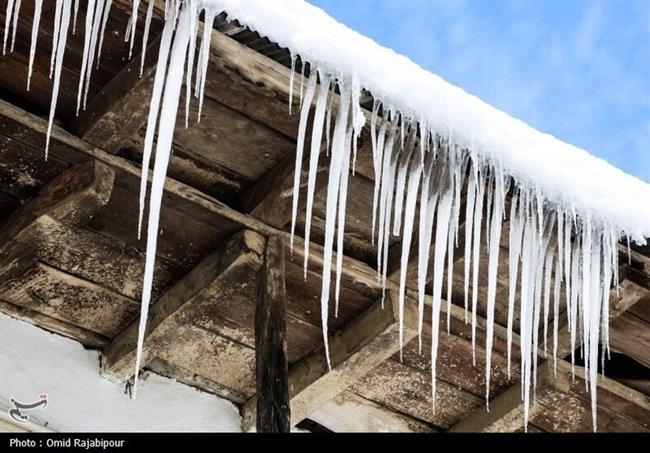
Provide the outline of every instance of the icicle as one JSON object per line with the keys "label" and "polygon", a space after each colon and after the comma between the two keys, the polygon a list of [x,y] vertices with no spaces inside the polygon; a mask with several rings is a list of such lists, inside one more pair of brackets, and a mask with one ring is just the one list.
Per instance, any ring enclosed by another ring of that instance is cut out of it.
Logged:
{"label": "icicle", "polygon": [[[357,77],[352,77],[352,97],[351,101],[352,127],[351,133],[352,133],[351,139],[352,157],[352,175],[355,175],[357,152],[357,141],[361,134],[366,122],[366,117],[360,105],[361,88],[360,83]],[[330,103],[333,101],[330,97]],[[329,128],[326,133],[329,134]]]}
{"label": "icicle", "polygon": [[306,126],[312,101],[316,86],[317,78],[315,70],[310,76],[307,86],[305,101],[302,103],[297,141],[293,191],[292,206],[291,238],[290,242],[292,252],[293,250],[294,236],[297,217],[297,213],[300,185],[300,180],[302,169],[303,152]]}
{"label": "icicle", "polygon": [[3,45],[3,55],[6,54],[6,48],[9,34],[10,30],[11,22],[13,15],[13,11],[15,0],[8,0],[6,9],[5,18],[5,25]]}
{"label": "icicle", "polygon": [[[350,106],[350,95],[345,84],[340,84],[341,92],[339,110],[334,131],[330,167],[327,190],[326,217],[324,248],[322,288],[321,297],[321,316],[323,335],[328,368],[331,369],[328,340],[328,313],[330,289],[332,250],[340,182],[342,171],[348,171],[348,168],[342,169],[345,156],[347,126]],[[306,99],[303,108],[308,109],[310,101]],[[315,78],[315,70],[310,79]]]}
{"label": "icicle", "polygon": [[32,28],[31,35],[31,44],[30,51],[28,72],[27,83],[27,91],[31,90],[30,89],[31,79],[32,76],[34,59],[35,55],[39,29],[42,10],[42,6],[43,0],[35,0],[34,12]]}
{"label": "icicle", "polygon": [[[135,41],[136,29],[137,24],[138,12],[140,0],[132,0],[132,15],[130,21],[130,32],[128,37],[130,42],[129,51],[129,60],[132,56],[133,45]],[[191,2],[192,5],[195,2]]]}
{"label": "icicle", "polygon": [[547,357],[547,343],[548,329],[550,305],[550,300],[551,282],[554,252],[551,248],[547,253],[544,264],[544,272],[543,313],[543,345],[544,357]]}
{"label": "icicle", "polygon": [[210,46],[212,34],[213,23],[217,13],[215,9],[205,9],[204,14],[203,35],[201,44],[200,55],[200,72],[197,67],[197,72],[200,77],[196,77],[195,93],[198,91],[198,97],[199,101],[197,123],[200,123],[206,82],[209,59]]}
{"label": "icicle", "polygon": [[509,296],[508,307],[507,330],[507,366],[508,378],[511,378],[511,362],[512,340],[513,325],[518,272],[519,261],[521,250],[521,246],[524,223],[521,217],[523,200],[519,196],[515,195],[511,203],[510,218],[509,245]]}
{"label": "icicle", "polygon": [[339,192],[338,213],[337,236],[337,249],[336,272],[335,301],[335,317],[338,317],[339,300],[344,249],[344,242],[345,220],[347,200],[348,181],[350,164],[351,143],[353,132],[349,127],[345,139],[344,156],[341,168],[341,176]]}
{"label": "icicle", "polygon": [[52,127],[55,114],[63,60],[67,38],[70,15],[71,0],[63,0],[57,3],[57,9],[61,8],[61,22],[58,28],[59,36],[54,38],[57,42],[56,61],[54,67],[54,76],[53,87],[48,124],[46,136],[45,156],[45,160],[47,160]]}
{"label": "icicle", "polygon": [[[585,363],[588,364],[589,378],[593,429],[595,433],[597,430],[597,381],[598,359],[598,350],[600,335],[600,328],[602,309],[602,295],[603,289],[601,285],[601,241],[599,236],[594,240],[587,240],[591,243],[590,258],[590,280],[591,286],[589,296],[591,297],[583,304],[589,309],[585,311],[590,316],[587,322],[588,328],[588,335],[585,347],[587,359]],[[588,232],[592,234],[592,227],[589,223]]]}
{"label": "icicle", "polygon": [[[388,122],[385,118],[380,127],[379,134],[375,137],[374,129],[371,134],[374,139],[373,142],[373,165],[375,178],[374,185],[373,199],[372,216],[372,243],[375,244],[375,237],[377,214],[383,169],[382,164],[384,157],[384,147]],[[373,119],[371,123],[372,130],[376,120],[376,112],[373,112]],[[378,109],[378,103],[376,107]]]}
{"label": "icicle", "polygon": [[394,180],[397,157],[392,151],[395,143],[397,131],[397,124],[392,122],[389,134],[383,146],[383,159],[380,179],[381,185],[379,196],[379,214],[377,251],[378,263],[378,271],[382,278],[385,274],[384,257],[384,247],[388,248],[385,232],[389,228],[390,218],[390,213],[392,205]]}
{"label": "icicle", "polygon": [[380,225],[382,237],[378,245],[378,254],[383,256],[382,262],[379,268],[381,272],[382,294],[382,308],[384,303],[385,290],[387,285],[388,254],[390,246],[389,242],[390,230],[390,223],[394,196],[396,174],[398,155],[391,152],[395,142],[395,138],[392,138],[387,150],[387,155],[391,156],[388,171],[388,175],[383,177],[383,184],[386,184],[385,198],[381,206],[383,206],[383,216],[381,216],[382,223]]}
{"label": "icicle", "polygon": [[145,269],[144,275],[141,311],[139,323],[135,370],[135,379],[132,398],[136,397],[139,372],[142,358],[142,352],[148,312],[150,302],[159,226],[159,218],[165,179],[171,148],[174,128],[178,109],[183,78],[183,69],[187,56],[190,33],[190,8],[184,8],[180,14],[176,36],[171,50],[169,70],[165,82],[164,94],[161,107],[151,192],[150,196]]}
{"label": "icicle", "polygon": [[494,176],[493,183],[489,185],[494,188],[490,192],[493,199],[491,203],[492,207],[491,218],[486,221],[490,222],[489,234],[490,240],[489,254],[488,275],[487,312],[486,347],[486,404],[489,409],[490,380],[491,372],[491,363],[494,327],[494,312],[496,299],[497,279],[502,224],[504,203],[503,194],[503,175],[498,171]]}
{"label": "icicle", "polygon": [[55,62],[58,48],[59,48],[58,41],[60,37],[61,18],[62,14],[62,9],[64,5],[64,1],[56,1],[55,8],[54,28],[53,35],[53,41],[51,57],[50,66],[50,72],[49,77],[52,78],[54,73]]}
{"label": "icicle", "polygon": [[99,45],[98,46],[98,52],[97,59],[96,68],[99,68],[104,37],[106,26],[110,12],[113,0],[106,0],[106,3],[104,7],[104,11],[101,25]]}
{"label": "icicle", "polygon": [[191,35],[189,43],[188,57],[187,62],[185,88],[186,88],[185,99],[185,128],[189,128],[189,115],[191,95],[191,90],[192,84],[191,84],[196,48],[196,38],[198,31],[198,22],[199,24],[198,15],[198,7],[196,2],[192,2],[187,5],[191,11],[191,23],[190,25]]}
{"label": "icicle", "polygon": [[73,15],[73,27],[72,31],[73,35],[76,34],[76,25],[79,7],[80,0],[74,0]]}
{"label": "icicle", "polygon": [[[304,255],[303,272],[306,280],[309,258],[310,234],[313,204],[316,179],[318,171],[318,162],[320,153],[324,123],[325,113],[325,109],[330,88],[330,78],[320,73],[321,81],[318,93],[313,121],[310,151],[307,192],[305,222],[305,238]],[[313,77],[317,78],[319,73],[317,70],[313,70]]]}
{"label": "icicle", "polygon": [[21,4],[21,0],[15,0],[14,11],[13,15],[12,38],[10,50],[12,53],[14,50],[15,40],[19,17]]}
{"label": "icicle", "polygon": [[554,375],[557,376],[557,358],[558,342],[559,320],[559,314],[561,294],[561,276],[560,267],[561,260],[559,252],[556,263],[556,270],[554,284],[554,299],[553,318],[554,316],[553,325],[553,359]]}
{"label": "icicle", "polygon": [[418,329],[419,351],[421,354],[422,346],[422,335],[424,312],[425,289],[432,236],[433,222],[434,214],[438,199],[438,194],[430,189],[431,182],[435,159],[433,153],[429,153],[425,174],[421,190],[420,204],[418,256],[418,278],[417,282],[418,290]]}
{"label": "icicle", "polygon": [[472,242],[475,203],[477,187],[477,171],[474,163],[473,162],[470,171],[467,190],[467,198],[465,214],[465,224],[464,261],[464,299],[465,321],[467,324],[468,318],[468,310],[469,290]]}
{"label": "icicle", "polygon": [[450,165],[453,172],[453,188],[454,192],[453,196],[452,217],[450,220],[450,231],[448,240],[447,281],[447,305],[446,309],[447,319],[447,333],[450,334],[451,316],[451,307],[453,283],[454,256],[455,248],[458,242],[458,235],[461,201],[461,192],[465,167],[465,161],[459,158],[455,149],[450,156],[452,160]]}
{"label": "icicle", "polygon": [[143,74],[144,67],[149,34],[155,0],[149,0],[145,21],[144,30],[142,40],[141,65],[140,66],[140,76],[144,75]]}
{"label": "icicle", "polygon": [[170,20],[166,20],[163,28],[159,50],[155,76],[151,99],[143,150],[143,155],[139,203],[138,236],[140,240],[144,213],[148,174],[156,128],[167,68],[168,59],[175,25],[174,21]]}
{"label": "icicle", "polygon": [[289,83],[289,115],[291,116],[292,115],[293,93],[293,92],[295,73],[296,54],[291,53],[291,65]]}
{"label": "icicle", "polygon": [[413,128],[410,135],[406,152],[401,152],[402,158],[399,166],[396,184],[395,197],[395,205],[393,219],[393,235],[398,236],[400,235],[403,204],[405,195],[406,181],[407,172],[409,165],[415,146],[414,142],[415,138],[415,129]]}
{"label": "icicle", "polygon": [[84,43],[79,81],[77,98],[76,115],[79,115],[84,84],[86,79],[84,76],[89,58],[89,54],[91,51],[91,44],[93,29],[93,20],[96,9],[96,0],[88,0],[84,30]]}
{"label": "icicle", "polygon": [[449,230],[449,222],[451,214],[453,191],[451,185],[451,176],[448,170],[442,179],[441,194],[437,212],[436,227],[436,233],[434,243],[433,276],[432,313],[432,322],[431,329],[432,343],[431,347],[432,385],[433,410],[435,415],[436,370],[439,329],[439,319],[441,300],[443,273],[446,248]]}
{"label": "icicle", "polygon": [[476,335],[477,313],[478,289],[478,283],[480,256],[481,225],[482,223],[485,177],[479,170],[477,176],[477,191],[474,216],[473,247],[472,258],[473,262],[472,285],[472,357],[473,363],[475,366],[475,351]]}
{"label": "icicle", "polygon": [[423,159],[419,158],[414,158],[411,162],[411,169],[408,182],[405,211],[404,226],[404,232],[402,241],[402,245],[400,267],[400,280],[398,306],[399,315],[398,315],[400,330],[400,360],[402,357],[402,352],[404,343],[403,326],[403,321],[406,281],[411,241],[412,237],[414,220],[418,189],[424,164]]}
{"label": "icicle", "polygon": [[87,103],[87,99],[89,90],[91,73],[94,61],[96,48],[98,41],[98,34],[101,27],[102,11],[106,0],[98,0],[96,6],[95,14],[94,15],[91,35],[90,50],[88,57],[88,63],[86,67],[86,78],[84,94],[83,107],[85,110]]}

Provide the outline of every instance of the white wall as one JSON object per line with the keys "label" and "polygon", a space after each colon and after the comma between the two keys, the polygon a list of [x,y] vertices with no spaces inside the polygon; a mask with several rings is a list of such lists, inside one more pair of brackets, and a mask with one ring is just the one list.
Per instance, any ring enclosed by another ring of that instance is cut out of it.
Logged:
{"label": "white wall", "polygon": [[[29,412],[30,418],[37,424],[56,431],[240,431],[240,418],[237,408],[228,401],[160,376],[151,374],[139,383],[137,400],[131,400],[124,392],[124,386],[107,381],[99,376],[99,352],[85,349],[76,341],[50,333],[32,325],[0,314],[0,420],[8,420],[7,409],[11,406],[10,397],[24,403],[36,402],[44,391],[48,396],[48,405]],[[0,423],[0,429],[7,428],[6,423]]]}

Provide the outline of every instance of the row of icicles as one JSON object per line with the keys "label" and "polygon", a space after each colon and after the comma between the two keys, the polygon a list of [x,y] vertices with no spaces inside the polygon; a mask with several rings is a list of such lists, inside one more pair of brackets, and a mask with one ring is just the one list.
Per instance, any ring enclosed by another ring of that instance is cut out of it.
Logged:
{"label": "row of icicles", "polygon": [[[447,277],[446,307],[448,330],[452,294],[454,255],[459,243],[464,247],[464,294],[465,322],[471,322],[473,361],[476,342],[479,267],[482,243],[486,246],[488,258],[486,333],[486,401],[489,410],[489,390],[499,256],[504,219],[508,218],[508,267],[507,358],[510,377],[514,316],[518,304],[520,323],[521,384],[525,423],[536,386],[538,355],[552,355],[553,364],[557,364],[558,330],[566,315],[572,351],[580,344],[585,366],[585,383],[591,395],[593,426],[596,430],[596,398],[599,345],[603,344],[601,359],[609,352],[608,321],[610,288],[618,286],[618,232],[614,226],[546,202],[542,188],[515,185],[498,162],[482,159],[476,152],[460,148],[427,126],[426,118],[409,119],[395,109],[375,101],[369,120],[375,178],[372,212],[373,241],[377,247],[378,280],[387,288],[389,236],[402,236],[399,299],[400,349],[403,345],[403,317],[406,288],[406,273],[412,241],[417,240],[418,331],[421,351],[425,306],[425,287],[432,277],[431,336],[432,403],[435,412],[436,364],[445,264]],[[307,179],[304,269],[306,274],[309,257],[310,231],[318,161],[324,149],[330,158],[327,192],[321,308],[324,342],[329,365],[328,334],[332,266],[335,274],[334,313],[338,314],[349,174],[354,174],[358,139],[368,120],[360,106],[361,84],[356,78],[313,66],[310,76],[300,78],[300,120],[297,141],[291,229],[293,246],[304,152],[309,152]],[[147,191],[147,170],[155,147],[155,158],[149,201],[146,259],[133,394],[135,398],[151,292],[161,203],[181,91],[185,82],[185,128],[189,123],[189,106],[192,90],[199,103],[199,120],[210,52],[211,26],[200,27],[199,15],[203,12],[204,24],[211,25],[219,11],[204,1],[167,0],[143,153],[138,237],[140,236]],[[85,108],[92,68],[99,65],[103,36],[113,0],[88,0],[84,25],[84,44],[77,108]],[[50,77],[54,80],[46,148],[46,158],[70,22],[75,33],[79,1],[56,0]],[[21,0],[8,0],[3,48],[13,50]],[[35,0],[27,89],[31,76],[43,0]],[[135,0],[125,39],[133,50],[140,0]],[[154,0],[149,1],[146,12],[141,55],[143,65],[153,9]],[[292,56],[289,109],[293,101],[296,55]],[[310,133],[310,147],[305,151],[306,134]],[[306,131],[310,116],[313,129]],[[333,263],[334,244],[337,252]]]}

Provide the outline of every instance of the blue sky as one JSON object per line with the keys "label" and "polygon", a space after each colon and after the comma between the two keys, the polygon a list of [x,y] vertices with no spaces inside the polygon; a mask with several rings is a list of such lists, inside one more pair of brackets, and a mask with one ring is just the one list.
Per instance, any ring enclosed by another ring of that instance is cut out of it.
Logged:
{"label": "blue sky", "polygon": [[543,131],[587,150],[631,174],[650,182],[650,0],[455,0],[309,0],[346,25],[409,57],[417,63],[497,107]]}

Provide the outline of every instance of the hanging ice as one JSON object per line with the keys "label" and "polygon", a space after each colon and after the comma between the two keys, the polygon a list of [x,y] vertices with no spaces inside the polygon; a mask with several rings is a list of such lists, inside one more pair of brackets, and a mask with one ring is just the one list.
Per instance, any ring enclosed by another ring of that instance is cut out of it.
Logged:
{"label": "hanging ice", "polygon": [[[558,328],[563,316],[567,317],[572,352],[580,346],[585,362],[585,384],[591,393],[594,429],[596,425],[597,366],[609,351],[609,290],[618,286],[618,236],[638,233],[556,199],[535,182],[518,181],[510,188],[511,177],[520,175],[501,161],[498,152],[486,153],[477,137],[465,137],[461,144],[457,133],[436,114],[402,111],[403,103],[387,103],[381,90],[377,90],[369,122],[374,178],[371,240],[377,247],[377,277],[382,290],[399,288],[400,345],[404,346],[403,319],[406,300],[409,262],[416,261],[419,342],[421,349],[426,285],[432,276],[432,386],[435,393],[436,360],[445,267],[447,283],[447,317],[451,312],[454,261],[459,234],[463,236],[465,322],[471,307],[472,345],[477,341],[481,252],[487,249],[486,352],[486,398],[489,393],[498,268],[504,213],[509,206],[507,348],[509,374],[517,301],[520,317],[521,386],[525,422],[535,389],[539,349],[547,356],[548,327],[552,323],[552,361],[557,362]],[[326,200],[321,316],[326,353],[329,366],[328,321],[334,246],[336,250],[334,297],[337,314],[342,275],[346,209],[350,169],[356,169],[358,143],[366,118],[360,105],[362,96],[371,90],[357,74],[346,74],[318,59],[310,64],[308,51],[300,54],[300,119],[297,136],[291,223],[292,246],[297,221],[306,136],[310,137],[305,210],[305,267],[309,258],[311,220],[323,131],[330,160]],[[221,0],[165,1],[165,19],[159,48],[143,150],[138,229],[140,235],[145,209],[150,162],[156,150],[149,202],[146,260],[135,376],[142,362],[142,345],[150,299],[163,188],[182,85],[186,84],[186,126],[192,89],[197,98],[200,121],[210,54],[213,21],[223,5],[233,6]],[[111,11],[112,0],[88,0],[86,9],[77,109],[86,105],[93,68],[99,64],[106,25]],[[45,150],[46,158],[54,119],[71,14],[75,29],[79,1],[55,0],[50,68],[53,86]],[[13,49],[21,4],[20,0],[7,1],[2,53]],[[391,235],[402,236],[399,282],[389,281],[388,262]],[[35,0],[27,85],[29,90],[43,0]],[[131,53],[135,41],[140,1],[134,0],[126,35]],[[149,0],[142,39],[141,74],[156,1]],[[292,48],[288,98],[291,106],[298,53],[308,49]],[[410,257],[411,243],[417,233],[417,257]],[[566,314],[560,314],[563,288],[565,293]],[[335,114],[334,134],[330,135],[332,110]],[[305,87],[304,76],[308,64],[311,71]],[[313,106],[312,130],[307,129]],[[501,133],[497,127],[486,140]],[[459,222],[464,210],[464,232]],[[201,34],[201,43],[197,50],[196,37]],[[243,3],[234,2],[237,8],[247,8]]]}

